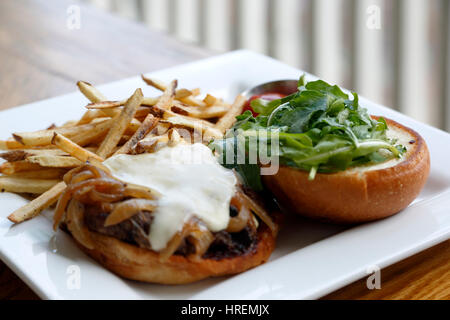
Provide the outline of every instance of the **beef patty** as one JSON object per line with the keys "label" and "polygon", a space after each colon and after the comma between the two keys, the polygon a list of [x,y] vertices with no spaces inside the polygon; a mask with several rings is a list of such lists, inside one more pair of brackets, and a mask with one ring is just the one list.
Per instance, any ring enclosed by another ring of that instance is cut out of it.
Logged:
{"label": "beef patty", "polygon": [[[131,218],[116,225],[105,227],[104,223],[109,213],[102,211],[100,207],[90,206],[86,208],[85,217],[85,223],[90,231],[97,232],[143,248],[151,250],[151,246],[147,236],[149,232],[153,217],[151,213],[143,210]],[[258,241],[258,236],[256,231],[247,226],[247,227],[240,231],[235,233],[230,233],[225,231],[221,231],[214,233],[214,240],[207,251],[202,258],[218,260],[242,255],[250,252],[255,248]],[[195,249],[193,245],[187,241],[183,241],[183,243],[174,254],[186,256],[191,253],[193,253]],[[230,210],[231,217],[235,214],[235,210],[231,205]]]}

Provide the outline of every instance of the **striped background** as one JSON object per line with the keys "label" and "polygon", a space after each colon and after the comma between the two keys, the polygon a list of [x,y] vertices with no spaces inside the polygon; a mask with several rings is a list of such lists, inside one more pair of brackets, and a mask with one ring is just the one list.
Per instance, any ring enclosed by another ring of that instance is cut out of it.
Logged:
{"label": "striped background", "polygon": [[[117,13],[127,18],[143,21],[151,28],[167,32],[182,41],[193,43],[220,52],[241,48],[246,48],[270,55],[289,64],[315,74],[327,81],[354,90],[367,97],[437,127],[450,131],[450,111],[449,14],[449,0],[83,0],[104,9]],[[380,29],[374,22],[379,11]]]}

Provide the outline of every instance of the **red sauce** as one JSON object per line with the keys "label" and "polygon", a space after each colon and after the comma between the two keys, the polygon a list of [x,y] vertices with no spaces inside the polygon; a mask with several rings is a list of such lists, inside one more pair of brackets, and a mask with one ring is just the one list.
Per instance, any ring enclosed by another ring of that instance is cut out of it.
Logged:
{"label": "red sauce", "polygon": [[273,100],[280,99],[286,97],[286,96],[287,95],[274,92],[270,92],[262,94],[253,96],[249,99],[244,107],[243,112],[250,110],[255,118],[258,114],[259,113],[254,112],[252,109],[250,104],[252,100],[258,99],[260,98],[271,101]]}

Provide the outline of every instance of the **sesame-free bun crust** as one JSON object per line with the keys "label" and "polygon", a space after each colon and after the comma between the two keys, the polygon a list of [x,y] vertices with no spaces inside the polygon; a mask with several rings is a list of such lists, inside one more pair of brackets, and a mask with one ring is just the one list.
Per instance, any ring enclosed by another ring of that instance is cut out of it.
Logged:
{"label": "sesame-free bun crust", "polygon": [[415,131],[392,120],[386,119],[389,129],[387,134],[398,138],[407,149],[401,160],[393,163],[388,167],[382,165],[358,167],[330,174],[318,173],[312,181],[308,181],[309,172],[281,165],[277,174],[269,176],[263,176],[264,183],[287,210],[308,217],[336,223],[359,223],[387,217],[399,212],[410,204],[418,195],[422,189],[428,177],[430,168],[430,155],[424,139]]}
{"label": "sesame-free bun crust", "polygon": [[242,272],[266,262],[275,247],[275,235],[272,234],[269,228],[264,225],[259,227],[258,232],[258,239],[253,248],[244,254],[239,256],[217,260],[213,259],[201,259],[195,262],[189,260],[183,256],[179,255],[173,255],[166,261],[162,263],[159,259],[159,254],[153,251],[146,249],[124,242],[112,237],[103,235],[96,232],[88,231],[94,245],[94,249],[88,249],[76,240],[76,236],[73,237],[78,246],[87,254],[97,261],[106,268],[120,276],[128,279],[154,283],[167,284],[184,284],[189,283],[210,277],[229,275]]}

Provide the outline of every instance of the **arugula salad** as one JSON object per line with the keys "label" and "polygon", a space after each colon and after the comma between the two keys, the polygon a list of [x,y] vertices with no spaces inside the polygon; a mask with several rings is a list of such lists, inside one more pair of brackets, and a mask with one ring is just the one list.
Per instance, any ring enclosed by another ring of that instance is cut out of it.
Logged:
{"label": "arugula salad", "polygon": [[[398,145],[396,139],[390,139],[385,135],[388,128],[385,120],[381,117],[377,119],[371,118],[366,109],[360,106],[357,93],[353,93],[351,98],[337,86],[333,86],[321,80],[306,83],[304,74],[298,81],[298,92],[280,99],[270,101],[262,99],[251,100],[251,108],[258,114],[255,118],[249,109],[237,118],[237,122],[223,139],[213,141],[209,146],[214,150],[225,167],[235,169],[241,176],[246,185],[256,190],[262,190],[259,165],[248,161],[238,161],[240,155],[258,154],[259,143],[249,143],[250,139],[264,140],[270,153],[270,143],[278,143],[278,155],[280,164],[309,172],[309,179],[314,179],[317,172],[330,173],[345,170],[350,167],[383,162],[402,155],[406,150],[404,146]],[[226,152],[231,148],[234,152],[234,161],[224,161]],[[277,134],[277,139],[272,138]]]}

